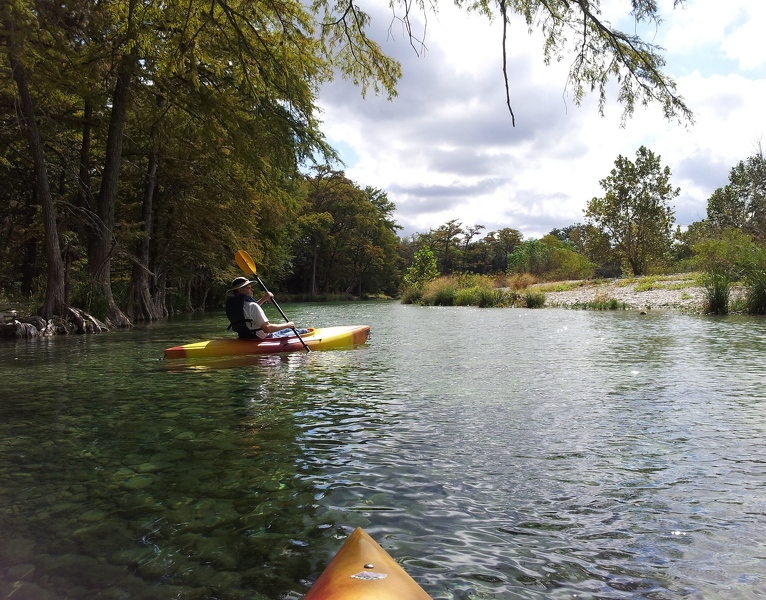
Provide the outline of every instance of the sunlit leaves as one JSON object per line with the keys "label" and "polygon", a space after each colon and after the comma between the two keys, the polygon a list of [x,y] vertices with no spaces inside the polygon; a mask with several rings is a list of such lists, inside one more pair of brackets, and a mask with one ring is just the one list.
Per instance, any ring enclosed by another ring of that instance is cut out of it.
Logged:
{"label": "sunlit leaves", "polygon": [[711,223],[720,231],[728,227],[739,228],[761,241],[766,240],[766,161],[760,151],[730,169],[729,183],[712,194],[708,202],[707,214]]}
{"label": "sunlit leaves", "polygon": [[338,69],[343,76],[359,86],[363,97],[370,88],[377,94],[385,91],[389,99],[396,96],[396,84],[401,76],[401,67],[398,62],[385,54],[378,43],[368,36],[367,31],[371,17],[352,0],[334,3],[330,0],[315,0],[311,6],[319,22],[319,36],[325,56],[331,66]]}
{"label": "sunlit leaves", "polygon": [[[580,104],[587,95],[593,93],[598,96],[599,111],[603,116],[608,99],[609,85],[613,80],[617,86],[617,99],[623,106],[623,122],[634,114],[636,107],[658,104],[665,119],[688,123],[693,123],[693,114],[677,90],[676,83],[664,72],[665,64],[661,47],[643,40],[640,36],[615,29],[601,14],[601,3],[597,0],[494,0],[476,0],[465,2],[459,0],[457,5],[486,14],[491,18],[498,17],[503,19],[507,28],[513,13],[522,16],[530,30],[539,30],[543,38],[543,59],[546,64],[568,60],[570,64],[567,85],[576,103]],[[637,26],[644,24],[659,25],[661,20],[656,0],[630,0],[630,14]],[[504,33],[502,50],[505,56],[507,41]],[[674,5],[682,4],[683,0],[676,0]]]}
{"label": "sunlit leaves", "polygon": [[636,152],[636,162],[619,155],[615,162],[615,166],[607,177],[599,182],[606,193],[603,198],[592,198],[584,214],[589,223],[605,233],[609,238],[615,252],[636,275],[645,275],[652,261],[661,261],[669,251],[672,241],[672,227],[674,220],[674,211],[669,204],[679,193],[679,189],[670,185],[670,168],[661,166],[660,157],[643,146]]}
{"label": "sunlit leaves", "polygon": [[392,293],[396,286],[395,268],[398,250],[397,225],[393,219],[395,207],[381,190],[369,187],[362,189],[346,177],[342,171],[335,171],[322,167],[315,170],[313,176],[307,178],[308,192],[303,212],[300,218],[301,234],[296,252],[294,286],[302,291],[310,290],[314,293],[335,293],[351,291],[357,294],[386,291]]}

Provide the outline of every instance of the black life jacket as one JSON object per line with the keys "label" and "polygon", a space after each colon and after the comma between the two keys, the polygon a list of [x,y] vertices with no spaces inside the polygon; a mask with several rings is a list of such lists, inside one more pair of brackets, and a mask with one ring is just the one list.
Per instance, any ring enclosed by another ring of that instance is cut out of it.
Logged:
{"label": "black life jacket", "polygon": [[252,324],[252,319],[246,318],[244,309],[245,303],[252,302],[256,302],[256,300],[249,296],[244,294],[237,294],[227,299],[225,307],[227,317],[231,323],[227,329],[231,329],[240,335],[249,337],[256,331],[260,329],[250,329],[248,323]]}

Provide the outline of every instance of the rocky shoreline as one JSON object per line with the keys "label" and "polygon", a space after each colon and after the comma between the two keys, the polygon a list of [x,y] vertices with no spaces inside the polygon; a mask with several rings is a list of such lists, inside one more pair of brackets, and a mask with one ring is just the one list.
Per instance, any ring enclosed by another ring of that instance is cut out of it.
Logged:
{"label": "rocky shoreline", "polygon": [[[571,308],[614,299],[631,310],[670,310],[686,312],[703,312],[705,301],[705,289],[698,285],[698,279],[692,275],[684,274],[659,278],[640,278],[569,282],[558,284],[540,284],[528,287],[528,291],[545,293],[546,302],[544,306]],[[738,292],[734,289],[733,295]]]}

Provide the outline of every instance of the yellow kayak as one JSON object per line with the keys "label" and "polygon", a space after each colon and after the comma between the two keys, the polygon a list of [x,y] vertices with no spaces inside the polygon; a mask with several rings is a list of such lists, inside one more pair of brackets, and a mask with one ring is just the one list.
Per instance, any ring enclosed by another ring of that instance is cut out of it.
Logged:
{"label": "yellow kayak", "polygon": [[[167,348],[164,352],[165,359],[192,358],[199,358],[269,354],[306,351],[300,338],[294,335],[284,337],[259,339],[241,339],[235,338],[211,340]],[[300,336],[311,351],[345,347],[364,344],[368,338],[371,326],[365,325],[354,326],[339,326],[311,329]]]}
{"label": "yellow kayak", "polygon": [[431,600],[430,596],[416,583],[392,557],[361,528],[357,528],[346,541],[306,595],[303,600]]}

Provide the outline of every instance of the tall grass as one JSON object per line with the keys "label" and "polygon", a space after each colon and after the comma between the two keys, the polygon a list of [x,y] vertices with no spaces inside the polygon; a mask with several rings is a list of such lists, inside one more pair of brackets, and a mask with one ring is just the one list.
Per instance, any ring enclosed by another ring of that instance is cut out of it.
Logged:
{"label": "tall grass", "polygon": [[715,314],[725,315],[729,313],[729,302],[733,278],[730,270],[720,265],[713,265],[705,274],[703,278],[703,286],[705,290],[705,312]]}
{"label": "tall grass", "polygon": [[477,306],[481,308],[492,307],[514,306],[518,299],[518,295],[513,291],[497,289],[479,289],[478,296]]}
{"label": "tall grass", "polygon": [[538,282],[536,277],[529,273],[513,273],[515,274],[506,275],[499,281],[497,281],[497,287],[506,287],[517,291],[526,289],[528,287]]}
{"label": "tall grass", "polygon": [[402,290],[400,296],[400,301],[404,304],[413,304],[420,303],[423,295],[423,289],[419,286],[405,286]]}
{"label": "tall grass", "polygon": [[465,275],[441,277],[423,286],[420,297],[415,301],[416,294],[410,292],[407,296],[407,301],[414,302],[416,301],[425,306],[460,306],[493,307],[505,307],[512,306],[518,301],[518,294],[510,290],[497,288],[493,277],[471,274],[463,274]]}
{"label": "tall grass", "polygon": [[766,314],[766,269],[760,268],[749,270],[746,279],[747,290],[745,300],[746,311],[751,314]]}
{"label": "tall grass", "polygon": [[541,292],[529,292],[524,295],[523,301],[526,308],[541,308],[545,306],[546,300],[545,294]]}
{"label": "tall grass", "polygon": [[586,302],[576,303],[570,307],[574,309],[589,310],[627,310],[628,306],[627,303],[619,301],[618,299],[602,294],[598,294],[591,300]]}

